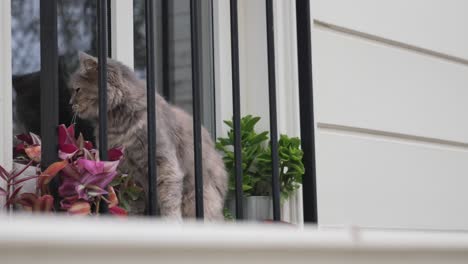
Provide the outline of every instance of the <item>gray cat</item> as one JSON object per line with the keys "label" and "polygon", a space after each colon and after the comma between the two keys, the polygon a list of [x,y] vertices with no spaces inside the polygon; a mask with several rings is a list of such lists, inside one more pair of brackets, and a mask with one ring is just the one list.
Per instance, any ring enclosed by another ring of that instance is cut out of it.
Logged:
{"label": "gray cat", "polygon": [[[195,217],[194,164],[192,118],[182,110],[168,103],[160,96],[156,94],[156,112],[157,132],[156,143],[157,147],[156,160],[151,162],[156,162],[158,175],[157,181],[158,195],[158,203],[162,216],[178,219],[185,217]],[[137,78],[132,70],[115,60],[108,59],[108,137],[109,147],[123,146],[125,150],[125,157],[119,169],[132,175],[147,189],[147,129],[146,84]],[[221,156],[217,153],[207,130],[203,128],[202,133],[204,197],[204,212],[206,220],[223,220],[222,212],[227,188],[227,176]],[[96,126],[96,134],[98,130],[98,106],[97,59],[85,53],[79,52],[80,67],[71,77],[70,82],[72,96],[70,102],[74,111],[82,118],[92,121]]]}

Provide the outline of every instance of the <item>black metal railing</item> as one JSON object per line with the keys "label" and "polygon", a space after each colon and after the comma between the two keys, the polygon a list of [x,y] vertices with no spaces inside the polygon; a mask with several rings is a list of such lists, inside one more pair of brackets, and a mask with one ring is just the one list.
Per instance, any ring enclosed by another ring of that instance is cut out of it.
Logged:
{"label": "black metal railing", "polygon": [[[302,147],[304,154],[305,175],[303,177],[304,222],[317,223],[314,123],[311,42],[310,0],[296,0],[297,38],[300,114]],[[156,199],[157,195],[156,142],[156,86],[168,86],[168,70],[163,68],[168,66],[167,50],[168,46],[167,35],[167,0],[145,0],[147,71],[148,136],[148,160],[153,162],[148,163],[148,215],[157,215],[158,211]],[[42,136],[43,140],[42,157],[43,166],[47,166],[58,158],[56,145],[58,118],[58,69],[57,24],[57,0],[41,0],[41,100],[42,104],[41,115]],[[203,73],[207,70],[202,61],[201,26],[202,6],[200,0],[190,0],[193,109],[193,116],[196,204],[196,218],[203,218],[203,189],[201,127],[201,90]],[[271,135],[273,216],[275,221],[280,221],[280,189],[278,149],[278,137],[276,95],[276,76],[275,61],[273,0],[266,0],[266,22],[268,67],[270,131]],[[240,114],[240,89],[238,27],[238,0],[230,0],[231,16],[232,90],[233,95],[235,172],[236,188],[236,219],[243,219],[242,164]],[[107,64],[109,27],[108,23],[109,19],[108,0],[98,0],[97,12],[98,20],[98,58],[99,86],[99,145],[101,160],[107,160],[107,115],[101,113],[107,113]],[[162,91],[167,96],[173,93],[166,87]],[[56,183],[51,190],[57,188]],[[107,208],[101,208],[104,212]]]}
{"label": "black metal railing", "polygon": [[[40,35],[41,57],[41,74],[40,83],[41,91],[40,95],[41,103],[41,132],[42,140],[45,144],[41,146],[42,156],[41,161],[44,168],[56,161],[58,157],[57,144],[53,144],[57,141],[57,127],[59,120],[59,100],[58,77],[58,41],[57,18],[57,1],[40,1]],[[50,186],[51,191],[54,196],[58,196],[58,179],[53,179]]]}

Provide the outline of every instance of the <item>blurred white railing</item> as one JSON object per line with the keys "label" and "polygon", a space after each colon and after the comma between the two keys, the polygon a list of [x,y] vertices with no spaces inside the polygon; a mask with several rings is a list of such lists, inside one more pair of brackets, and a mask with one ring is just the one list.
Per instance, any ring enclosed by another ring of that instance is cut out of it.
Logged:
{"label": "blurred white railing", "polygon": [[174,224],[148,219],[136,219],[132,220],[49,217],[18,216],[14,217],[2,216],[0,220],[0,262],[12,264],[23,263],[71,264],[76,263],[112,263],[116,264],[131,263],[258,263],[391,263],[468,263],[468,233],[447,232],[395,231],[352,229],[335,229],[321,230],[314,227],[297,228],[289,226],[259,225],[248,224],[202,225],[196,223]]}

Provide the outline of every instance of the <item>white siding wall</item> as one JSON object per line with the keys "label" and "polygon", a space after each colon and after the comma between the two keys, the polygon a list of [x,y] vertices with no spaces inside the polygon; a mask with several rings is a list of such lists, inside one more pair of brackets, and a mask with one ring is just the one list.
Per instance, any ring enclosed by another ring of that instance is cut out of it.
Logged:
{"label": "white siding wall", "polygon": [[441,229],[468,229],[468,85],[468,37],[466,33],[468,22],[468,2],[460,0],[437,0],[425,1],[383,0],[379,1],[365,0],[348,1],[332,0],[312,0],[311,5],[314,18],[313,33],[313,60],[317,129],[317,167],[319,223],[323,225],[344,225],[353,224],[378,227],[426,228]]}

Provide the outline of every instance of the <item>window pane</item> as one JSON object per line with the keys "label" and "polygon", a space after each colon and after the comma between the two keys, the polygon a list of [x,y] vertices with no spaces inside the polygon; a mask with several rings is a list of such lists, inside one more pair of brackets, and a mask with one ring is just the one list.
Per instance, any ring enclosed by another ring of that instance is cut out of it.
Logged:
{"label": "window pane", "polygon": [[[39,7],[40,1],[32,0],[12,0],[12,50],[13,90],[14,134],[29,132],[40,134],[40,38]],[[84,51],[95,55],[96,33],[95,29],[96,21],[96,0],[59,0],[58,5],[58,25],[59,69],[60,123],[70,124],[73,116],[69,102],[70,96],[67,88],[68,76],[78,66],[77,51]],[[82,120],[77,120],[77,130],[82,132],[87,139],[93,139],[93,130],[89,123]]]}

